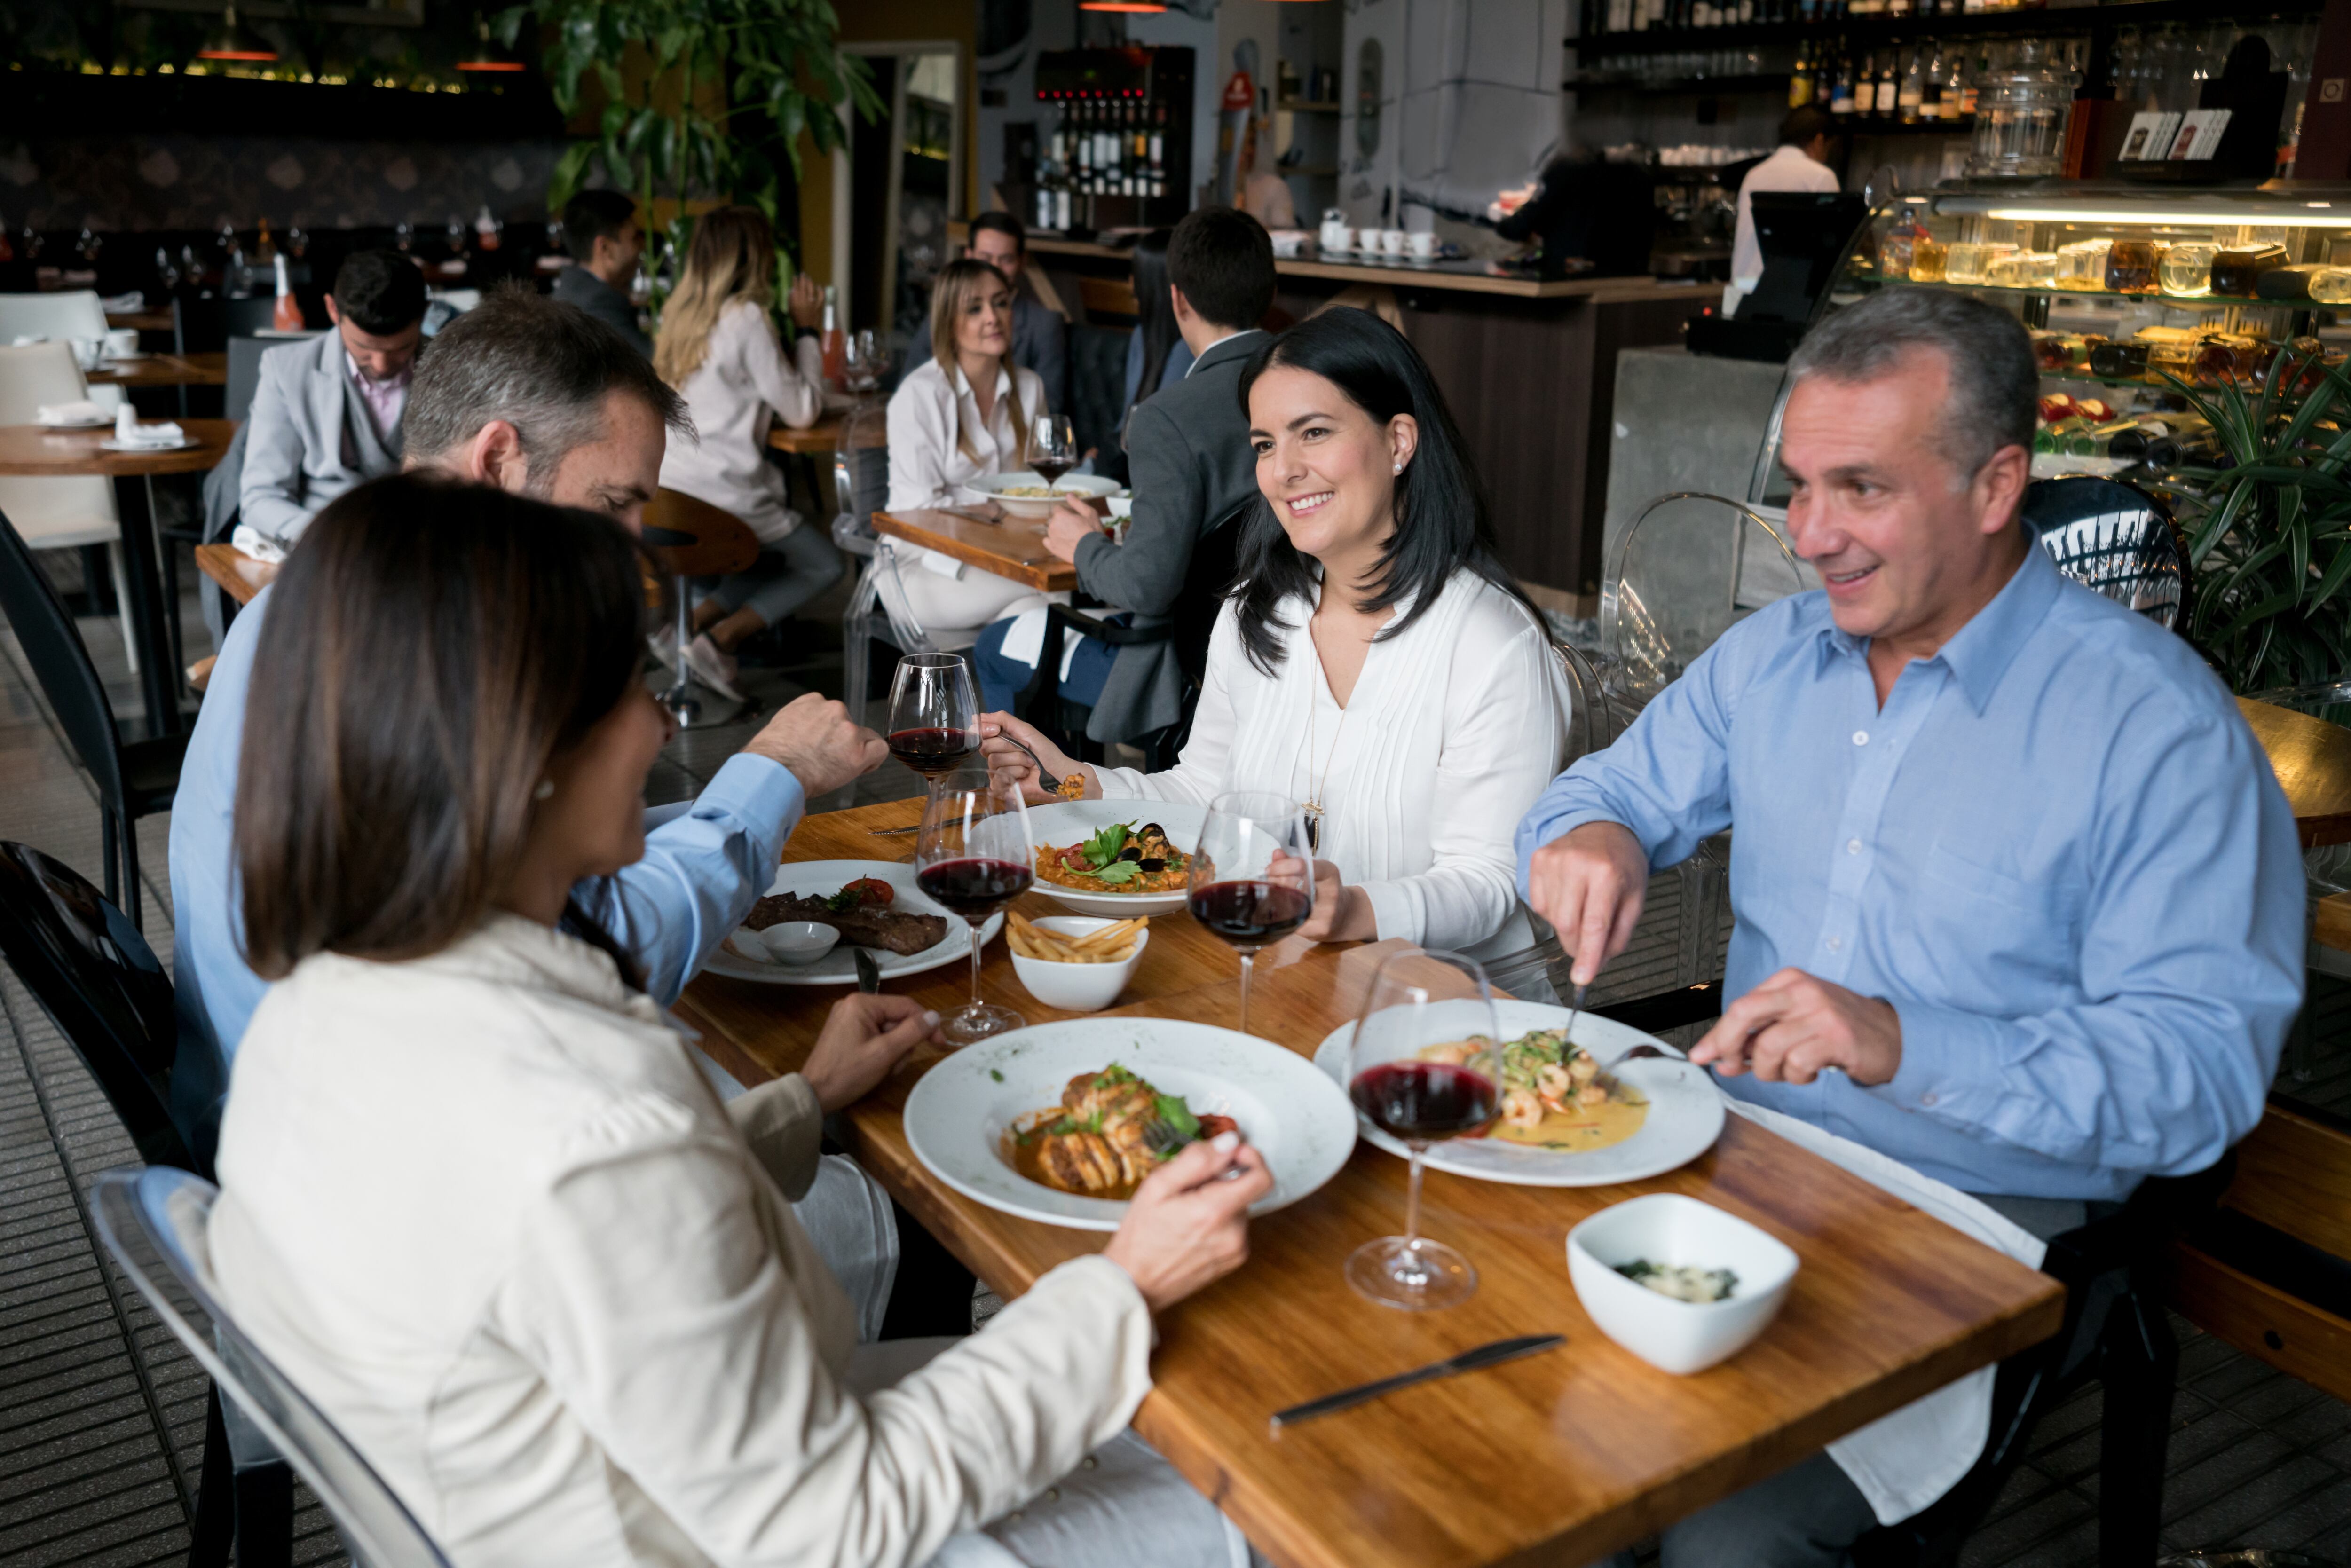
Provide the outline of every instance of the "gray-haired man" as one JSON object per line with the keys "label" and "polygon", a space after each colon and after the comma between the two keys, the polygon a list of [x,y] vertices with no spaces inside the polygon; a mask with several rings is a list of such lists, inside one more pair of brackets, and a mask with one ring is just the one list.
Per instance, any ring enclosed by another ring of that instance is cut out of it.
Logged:
{"label": "gray-haired man", "polygon": [[[1579,760],[1520,824],[1521,889],[1574,952],[1580,982],[1625,946],[1649,875],[1736,822],[1729,881],[1735,915],[1721,1020],[1691,1053],[1733,1095],[1855,1141],[1936,1178],[2043,1238],[2128,1195],[2145,1176],[2203,1171],[2256,1124],[2302,989],[2303,880],[2291,814],[2264,758],[2226,691],[2182,638],[2062,577],[2020,522],[2037,390],[2030,341],[2011,317],[1956,293],[1889,289],[1818,326],[1799,349],[1782,427],[1792,541],[1824,583],[1747,618],[1700,655],[1614,746]],[[1799,1568],[1839,1563],[1859,1534],[1931,1502],[1975,1450],[1872,1428],[1862,1453],[1843,1444],[1667,1531],[1666,1568]]]}
{"label": "gray-haired man", "polygon": [[[684,426],[684,404],[619,334],[574,308],[525,291],[499,292],[443,330],[418,366],[406,409],[406,466],[436,468],[498,487],[611,515],[633,529],[655,490],[668,428]],[[841,705],[808,695],[789,706],[718,771],[692,805],[648,831],[645,856],[602,889],[583,889],[593,913],[640,963],[651,996],[667,1005],[763,891],[808,798],[838,788],[875,767],[887,751],[878,737],[853,723]],[[233,1052],[266,986],[244,963],[230,835],[248,680],[269,597],[266,589],[235,621],[221,649],[183,768],[172,824],[170,861],[177,929],[175,986],[182,1019]]]}

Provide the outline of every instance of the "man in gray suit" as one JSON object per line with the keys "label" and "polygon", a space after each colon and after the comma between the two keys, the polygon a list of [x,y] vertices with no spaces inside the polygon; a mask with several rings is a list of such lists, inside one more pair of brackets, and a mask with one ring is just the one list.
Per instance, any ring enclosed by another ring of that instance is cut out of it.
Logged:
{"label": "man in gray suit", "polygon": [[640,328],[630,293],[644,247],[634,201],[624,193],[601,189],[580,190],[565,204],[562,214],[565,246],[574,263],[559,274],[552,291],[554,298],[575,306],[611,327],[650,361],[653,342]]}
{"label": "man in gray suit", "polygon": [[1008,212],[989,212],[972,220],[967,254],[996,267],[1014,292],[1011,356],[1015,364],[1034,371],[1043,382],[1049,413],[1058,415],[1067,411],[1067,323],[1061,316],[1025,290],[1025,230],[1019,219]]}
{"label": "man in gray suit", "polygon": [[357,251],[341,265],[326,305],[335,330],[263,353],[248,427],[239,492],[240,526],[282,547],[291,545],[316,512],[360,482],[398,470],[402,454],[401,421],[427,302],[422,273],[409,258],[389,250]]}
{"label": "man in gray suit", "polygon": [[[1184,379],[1135,406],[1128,426],[1127,442],[1134,504],[1123,544],[1110,538],[1091,507],[1065,502],[1048,524],[1047,549],[1075,565],[1081,588],[1102,602],[1130,614],[1139,629],[1165,623],[1185,584],[1196,548],[1213,528],[1240,526],[1237,513],[1259,497],[1247,418],[1237,399],[1241,370],[1269,336],[1255,326],[1273,303],[1277,282],[1270,237],[1255,219],[1235,209],[1207,206],[1183,218],[1169,241],[1166,258],[1172,304],[1182,336],[1196,358]],[[1097,741],[1127,740],[1175,723],[1181,717],[1185,681],[1173,645],[1165,641],[1107,649],[1092,639],[1081,639],[1061,689],[1070,701],[1092,704],[1087,735]],[[1007,677],[1017,690],[1035,667],[999,664],[1009,622],[987,629],[975,652],[983,686],[1000,694]]]}

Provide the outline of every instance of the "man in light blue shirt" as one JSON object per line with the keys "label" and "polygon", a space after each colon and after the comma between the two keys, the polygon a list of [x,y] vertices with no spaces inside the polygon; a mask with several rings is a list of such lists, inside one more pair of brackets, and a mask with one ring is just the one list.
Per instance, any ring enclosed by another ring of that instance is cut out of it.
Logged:
{"label": "man in light blue shirt", "polygon": [[[1521,891],[1576,954],[1573,978],[1587,982],[1629,939],[1647,877],[1732,826],[1728,1008],[1691,1057],[1714,1068],[1727,1091],[1854,1139],[1966,1191],[2068,1208],[2126,1197],[2143,1177],[2206,1169],[2256,1124],[2302,989],[2304,881],[2289,806],[2230,695],[2182,638],[2062,577],[2018,521],[2034,419],[2035,369],[2027,336],[2011,317],[1957,293],[1888,289],[1815,327],[1794,358],[1782,431],[1792,542],[1824,584],[1739,622],[1648,706],[1615,745],[1576,762],[1538,801],[1519,829]],[[1819,1457],[1668,1531],[1666,1564],[1826,1563],[1873,1521],[1852,1484]]]}
{"label": "man in light blue shirt", "polygon": [[[633,528],[656,488],[666,428],[684,424],[683,404],[629,343],[575,308],[531,294],[501,292],[444,329],[418,367],[406,410],[406,466],[440,468],[488,485],[614,516]],[[767,886],[808,797],[838,788],[878,765],[887,749],[879,737],[852,722],[841,705],[808,695],[788,706],[718,771],[698,799],[647,832],[644,858],[612,879],[608,896],[590,898],[584,906],[645,969],[648,993],[667,1006]],[[176,929],[175,988],[183,1026],[206,1032],[232,1055],[266,985],[245,965],[231,832],[248,681],[270,594],[266,589],[238,614],[221,648],[183,765],[171,824],[170,862]]]}

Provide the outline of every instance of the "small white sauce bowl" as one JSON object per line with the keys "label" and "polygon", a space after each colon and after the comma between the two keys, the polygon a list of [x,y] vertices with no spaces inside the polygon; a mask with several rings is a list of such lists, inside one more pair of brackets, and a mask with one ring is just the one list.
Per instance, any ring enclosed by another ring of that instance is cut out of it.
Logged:
{"label": "small white sauce bowl", "polygon": [[811,921],[794,921],[771,925],[758,934],[764,946],[776,960],[788,965],[803,966],[816,962],[829,954],[840,940],[840,933],[832,926]]}
{"label": "small white sauce bowl", "polygon": [[[1018,977],[1032,997],[1045,1005],[1067,1012],[1091,1012],[1112,1006],[1124,988],[1150,939],[1148,927],[1136,932],[1134,949],[1124,960],[1099,963],[1068,963],[1026,957],[1015,950],[1010,954]],[[1063,938],[1076,939],[1117,923],[1112,920],[1070,916],[1043,918],[1031,923],[1040,928]]]}
{"label": "small white sauce bowl", "polygon": [[[1691,1375],[1729,1358],[1756,1339],[1782,1308],[1799,1266],[1798,1254],[1767,1232],[1715,1207],[1678,1194],[1651,1194],[1610,1207],[1571,1229],[1565,1246],[1572,1282],[1585,1311],[1604,1333],[1632,1354],[1669,1374]],[[1618,1266],[1637,1260],[1662,1265],[1731,1270],[1738,1277],[1733,1295],[1720,1301],[1698,1305],[1664,1295],[1615,1271]]]}

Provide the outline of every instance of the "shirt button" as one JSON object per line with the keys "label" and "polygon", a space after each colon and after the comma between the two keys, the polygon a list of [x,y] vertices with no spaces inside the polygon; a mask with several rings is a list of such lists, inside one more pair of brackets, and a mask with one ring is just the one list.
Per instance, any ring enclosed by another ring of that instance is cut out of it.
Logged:
{"label": "shirt button", "polygon": [[1853,736],[1853,743],[1856,746],[1865,746],[1870,738],[1868,733],[1865,730],[1856,730]]}
{"label": "shirt button", "polygon": [[1857,838],[1850,839],[1845,847],[1848,854],[1858,854],[1862,849],[1862,841]]}
{"label": "shirt button", "polygon": [[1831,952],[1840,951],[1842,947],[1842,938],[1837,936],[1832,936],[1827,939],[1826,946]]}
{"label": "shirt button", "polygon": [[1938,1096],[1933,1092],[1929,1091],[1922,1094],[1920,1098],[1920,1103],[1924,1106],[1931,1107],[1938,1103]]}

